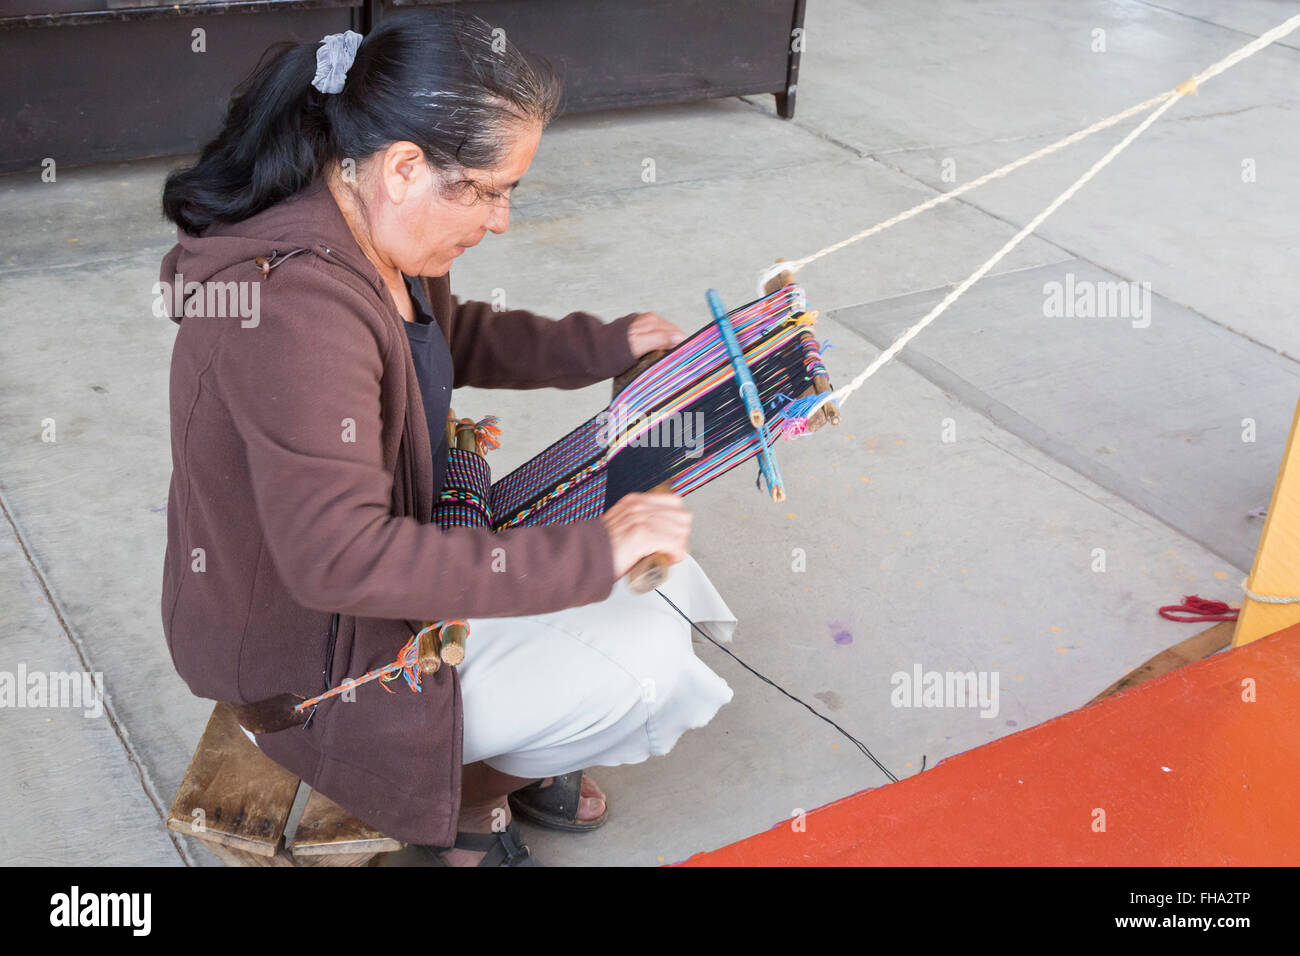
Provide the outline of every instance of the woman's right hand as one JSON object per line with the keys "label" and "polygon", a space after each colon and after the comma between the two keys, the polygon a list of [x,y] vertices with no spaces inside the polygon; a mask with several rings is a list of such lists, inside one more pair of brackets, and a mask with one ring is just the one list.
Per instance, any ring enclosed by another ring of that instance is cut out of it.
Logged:
{"label": "woman's right hand", "polygon": [[613,561],[616,577],[621,578],[642,558],[656,552],[666,553],[675,565],[688,555],[688,542],[693,514],[684,505],[680,496],[667,493],[628,493],[600,517],[613,544]]}

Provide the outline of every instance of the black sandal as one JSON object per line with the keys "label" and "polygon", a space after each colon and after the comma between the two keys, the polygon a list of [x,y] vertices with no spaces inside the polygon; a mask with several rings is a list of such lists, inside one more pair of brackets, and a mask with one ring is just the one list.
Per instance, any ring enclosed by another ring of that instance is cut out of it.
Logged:
{"label": "black sandal", "polygon": [[464,831],[458,832],[453,847],[430,847],[437,861],[443,865],[447,865],[440,855],[454,848],[486,853],[478,867],[513,866],[540,866],[527,845],[522,842],[517,824],[512,820],[505,830],[486,834]]}
{"label": "black sandal", "polygon": [[577,815],[581,794],[581,782],[584,771],[576,771],[555,777],[551,785],[543,788],[540,780],[509,795],[508,799],[513,815],[541,827],[571,832],[583,832],[599,828],[606,823],[609,815],[608,804],[601,817],[590,821],[578,821]]}

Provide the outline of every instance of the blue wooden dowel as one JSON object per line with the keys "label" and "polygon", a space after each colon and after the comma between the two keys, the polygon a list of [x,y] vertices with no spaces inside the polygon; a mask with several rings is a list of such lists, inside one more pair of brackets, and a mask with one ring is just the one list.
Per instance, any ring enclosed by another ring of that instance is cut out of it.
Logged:
{"label": "blue wooden dowel", "polygon": [[779,502],[785,499],[784,486],[775,457],[766,440],[764,415],[758,389],[752,377],[733,327],[717,290],[708,289],[706,295],[715,323],[718,327],[732,362],[740,397],[747,410],[751,423],[759,433],[759,463],[762,474],[775,501]]}

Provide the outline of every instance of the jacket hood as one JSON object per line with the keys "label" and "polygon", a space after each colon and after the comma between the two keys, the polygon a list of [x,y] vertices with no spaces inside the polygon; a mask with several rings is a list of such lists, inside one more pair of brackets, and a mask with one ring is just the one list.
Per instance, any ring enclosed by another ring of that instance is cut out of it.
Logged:
{"label": "jacket hood", "polygon": [[239,223],[215,223],[196,237],[178,229],[178,242],[162,259],[157,292],[170,319],[179,324],[184,316],[184,305],[192,293],[227,270],[243,266],[247,275],[225,277],[225,281],[266,279],[278,265],[293,255],[318,254],[345,265],[360,275],[382,296],[387,293],[375,266],[363,254],[323,178],[319,178],[298,193]]}

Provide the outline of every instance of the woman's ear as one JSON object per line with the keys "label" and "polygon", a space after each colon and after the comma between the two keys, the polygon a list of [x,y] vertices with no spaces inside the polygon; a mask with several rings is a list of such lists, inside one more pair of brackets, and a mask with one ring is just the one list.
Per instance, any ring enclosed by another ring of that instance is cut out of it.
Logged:
{"label": "woman's ear", "polygon": [[424,152],[419,146],[408,141],[399,141],[390,145],[383,155],[381,167],[381,183],[391,203],[399,206],[407,197],[428,187],[426,181],[431,174]]}

